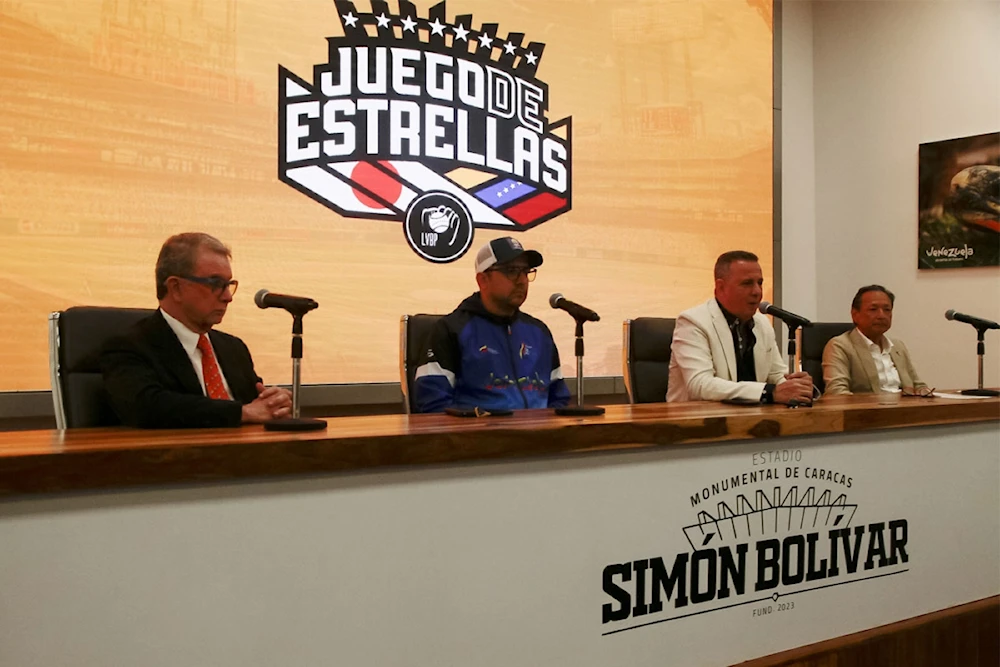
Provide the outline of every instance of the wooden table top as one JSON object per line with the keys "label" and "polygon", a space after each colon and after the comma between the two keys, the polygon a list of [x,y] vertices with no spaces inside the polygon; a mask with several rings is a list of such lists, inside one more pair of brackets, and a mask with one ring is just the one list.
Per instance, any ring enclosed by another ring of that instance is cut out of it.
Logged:
{"label": "wooden table top", "polygon": [[813,434],[824,434],[966,422],[1000,422],[1000,398],[970,400],[903,398],[888,405],[871,396],[825,397],[811,408],[790,409],[784,406],[733,406],[715,403],[612,405],[602,417],[562,417],[549,410],[524,410],[507,417],[457,418],[441,414],[346,417],[329,419],[327,430],[299,433],[267,431],[261,426],[220,429],[148,431],[120,428],[0,432],[0,496],[275,476],[532,457]]}

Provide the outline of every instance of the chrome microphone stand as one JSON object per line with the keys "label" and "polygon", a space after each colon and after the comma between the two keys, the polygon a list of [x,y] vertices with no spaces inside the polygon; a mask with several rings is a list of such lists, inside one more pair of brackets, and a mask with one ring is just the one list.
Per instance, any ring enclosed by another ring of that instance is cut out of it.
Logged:
{"label": "chrome microphone stand", "polygon": [[585,320],[575,316],[576,325],[575,332],[575,350],[577,365],[577,401],[575,406],[568,406],[555,408],[555,414],[565,416],[597,416],[605,413],[605,408],[598,406],[584,406],[583,360],[584,352],[583,327]]}
{"label": "chrome microphone stand", "polygon": [[303,319],[305,314],[318,307],[318,303],[311,302],[300,309],[288,309],[293,318],[291,347],[292,369],[292,411],[291,418],[277,419],[264,423],[264,429],[274,431],[302,431],[321,430],[327,428],[327,421],[319,419],[300,418],[300,411],[301,362],[303,354]]}
{"label": "chrome microphone stand", "polygon": [[801,370],[801,366],[800,361],[797,356],[797,332],[801,325],[797,323],[791,323],[785,322],[788,329],[788,341],[787,345],[788,363],[789,372],[794,373]]}
{"label": "chrome microphone stand", "polygon": [[[802,371],[801,361],[797,353],[797,333],[801,328],[812,326],[812,323],[807,320],[803,322],[791,321],[785,321],[788,331],[788,341],[787,348],[789,373],[793,373]],[[792,408],[801,407],[812,407],[812,401],[807,402],[803,402],[795,400],[788,404]],[[813,383],[813,400],[819,398],[820,394],[818,387]]]}
{"label": "chrome microphone stand", "polygon": [[986,397],[1000,396],[1000,391],[989,389],[984,389],[984,364],[985,346],[984,335],[987,328],[976,325],[977,335],[978,376],[978,388],[962,390],[960,393],[964,395]]}

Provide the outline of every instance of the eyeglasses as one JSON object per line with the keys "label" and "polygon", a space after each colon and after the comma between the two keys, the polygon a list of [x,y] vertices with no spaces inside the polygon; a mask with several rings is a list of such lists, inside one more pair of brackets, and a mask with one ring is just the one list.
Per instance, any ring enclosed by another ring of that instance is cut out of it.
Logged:
{"label": "eyeglasses", "polygon": [[496,267],[488,269],[487,272],[497,272],[502,274],[510,280],[514,281],[523,274],[527,279],[529,283],[535,280],[537,273],[537,268],[519,267],[507,267]]}
{"label": "eyeglasses", "polygon": [[203,285],[209,287],[216,296],[221,296],[227,287],[231,296],[236,293],[238,286],[238,280],[226,280],[218,276],[205,277],[185,275],[183,276],[177,276],[178,278]]}
{"label": "eyeglasses", "polygon": [[901,391],[902,396],[925,398],[932,398],[934,397],[933,393],[935,388],[925,387],[913,388],[905,388]]}

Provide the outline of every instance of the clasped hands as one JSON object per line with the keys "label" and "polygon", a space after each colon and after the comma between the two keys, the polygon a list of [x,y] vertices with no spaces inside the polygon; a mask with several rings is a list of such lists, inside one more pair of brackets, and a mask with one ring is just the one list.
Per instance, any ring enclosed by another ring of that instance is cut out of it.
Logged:
{"label": "clasped hands", "polygon": [[261,423],[277,419],[290,417],[292,408],[292,397],[290,392],[286,389],[274,386],[265,387],[263,383],[259,382],[255,386],[258,393],[257,399],[242,407],[242,423]]}

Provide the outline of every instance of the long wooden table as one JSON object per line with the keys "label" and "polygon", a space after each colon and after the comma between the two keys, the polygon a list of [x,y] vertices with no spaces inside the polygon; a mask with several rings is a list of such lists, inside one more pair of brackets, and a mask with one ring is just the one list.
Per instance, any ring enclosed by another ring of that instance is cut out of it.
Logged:
{"label": "long wooden table", "polygon": [[885,663],[955,665],[995,664],[1000,551],[1000,399],[970,400],[850,397],[824,399],[811,408],[699,404],[608,406],[605,416],[570,419],[545,410],[467,420],[440,415],[331,418],[325,432],[273,433],[258,427],[189,431],[81,430],[0,433],[0,665],[259,667],[340,664],[385,667],[419,665],[724,666],[824,642],[755,663],[775,666],[804,656],[838,654],[845,664],[882,638],[878,655],[925,656]]}
{"label": "long wooden table", "polygon": [[843,433],[940,424],[1000,421],[1000,399],[966,400],[903,398],[886,405],[873,396],[826,397],[811,408],[790,409],[784,406],[741,407],[711,403],[612,405],[604,416],[580,418],[555,416],[551,410],[525,410],[508,417],[458,418],[441,414],[331,418],[327,430],[302,433],[273,432],[256,425],[227,429],[144,431],[122,428],[12,432],[0,433],[0,496],[10,495],[345,471],[378,468],[535,457],[791,436]]}

